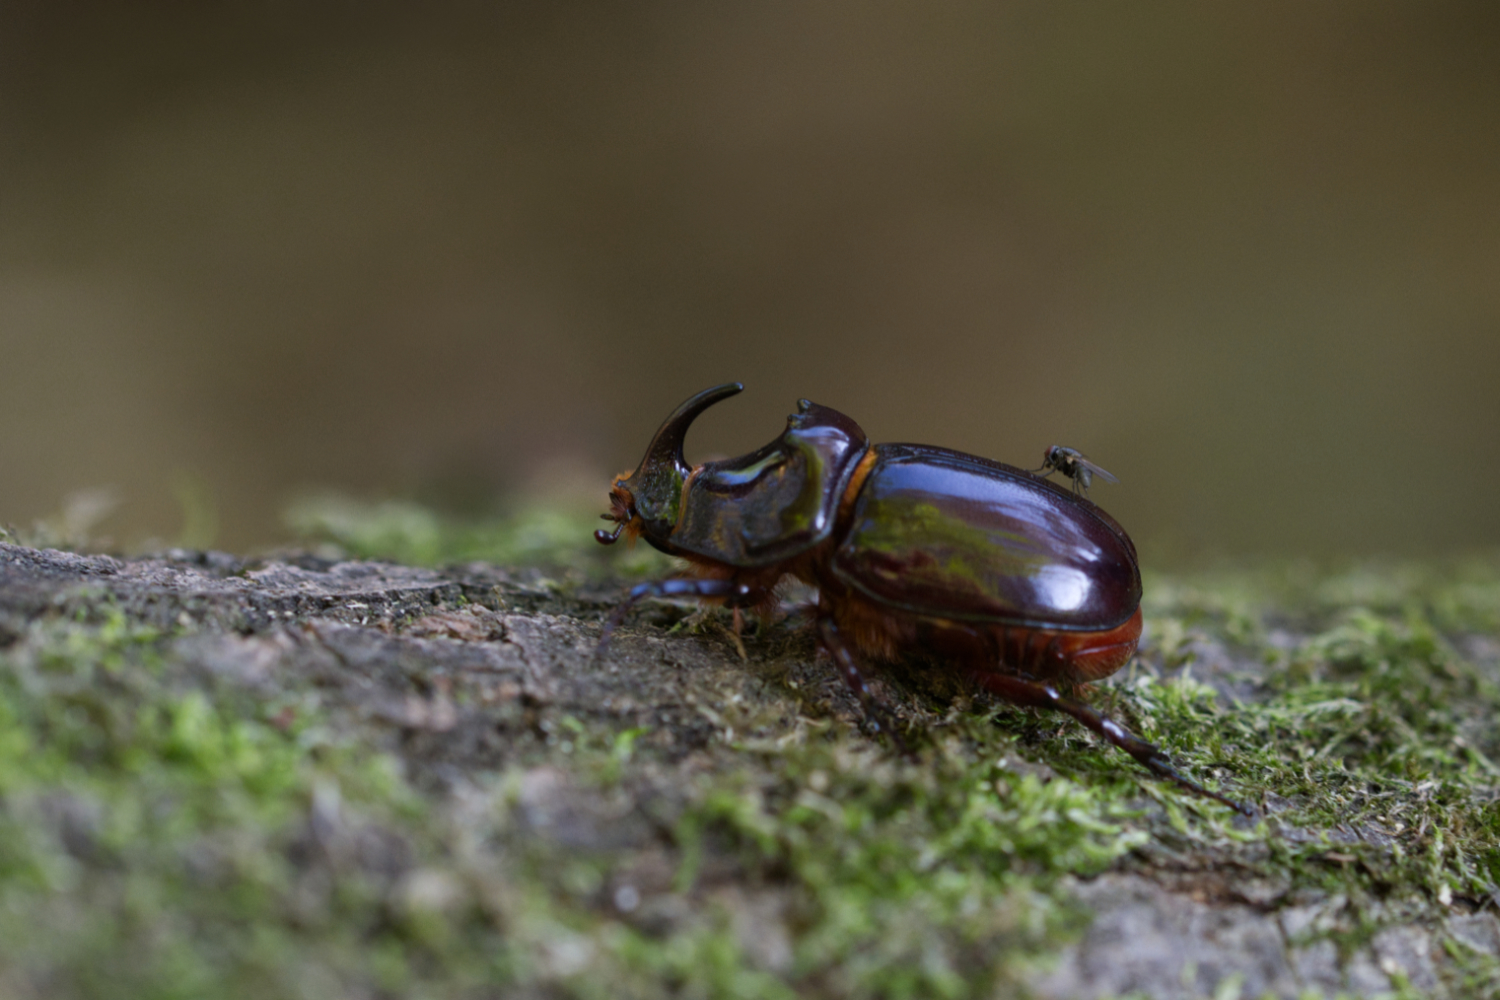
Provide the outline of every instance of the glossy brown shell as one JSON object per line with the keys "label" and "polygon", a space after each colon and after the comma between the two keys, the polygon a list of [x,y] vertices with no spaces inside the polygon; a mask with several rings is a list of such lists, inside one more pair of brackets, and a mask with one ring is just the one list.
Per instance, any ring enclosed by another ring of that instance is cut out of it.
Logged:
{"label": "glossy brown shell", "polygon": [[834,531],[838,502],[869,442],[859,425],[839,412],[802,399],[781,437],[755,452],[733,459],[706,463],[696,468],[685,484],[680,520],[662,544],[648,533],[647,540],[668,552],[704,557],[735,567],[760,567],[790,559],[825,541]]}
{"label": "glossy brown shell", "polygon": [[855,501],[851,521],[832,557],[830,570],[840,582],[881,606],[930,617],[1068,631],[1101,631],[1115,628],[1130,620],[1139,607],[1142,589],[1134,547],[1119,525],[1088,501],[1014,467],[943,448],[900,444],[875,446],[876,460]]}

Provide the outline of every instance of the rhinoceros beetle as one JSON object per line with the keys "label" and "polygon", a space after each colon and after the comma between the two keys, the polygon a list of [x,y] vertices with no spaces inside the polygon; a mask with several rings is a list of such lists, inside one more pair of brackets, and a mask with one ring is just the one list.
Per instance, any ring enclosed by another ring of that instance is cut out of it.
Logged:
{"label": "rhinoceros beetle", "polygon": [[1159,776],[1242,811],[1243,807],[1179,774],[1163,752],[1092,708],[1059,692],[1115,673],[1134,654],[1142,629],[1140,573],[1133,541],[1111,516],[1076,492],[1078,466],[1050,463],[1075,480],[1072,492],[1026,470],[945,448],[912,444],[871,444],[857,423],[835,410],[802,399],[781,437],[745,456],[689,466],[682,448],[687,428],[706,408],[743,390],[732,383],[708,388],[685,401],[662,423],[636,470],[618,476],[610,489],[613,530],[594,533],[600,543],[641,536],[660,551],[687,560],[687,576],[637,585],[606,624],[600,647],[631,605],[647,597],[690,596],[735,609],[774,614],[776,584],[789,575],[817,588],[816,638],[863,706],[869,723],[900,740],[887,708],[868,687],[860,660],[888,661],[916,651],[946,660],[980,687],[1012,703],[1064,712]]}

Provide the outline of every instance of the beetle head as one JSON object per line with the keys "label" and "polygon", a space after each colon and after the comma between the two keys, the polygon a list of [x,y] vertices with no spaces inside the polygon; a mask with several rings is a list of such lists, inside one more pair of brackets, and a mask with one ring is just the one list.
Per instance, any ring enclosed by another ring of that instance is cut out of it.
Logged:
{"label": "beetle head", "polygon": [[602,517],[617,523],[614,533],[598,530],[594,537],[603,544],[612,544],[623,531],[631,541],[643,532],[651,540],[665,540],[679,520],[683,487],[692,470],[683,457],[683,444],[688,427],[706,408],[743,390],[742,383],[728,383],[704,390],[682,403],[661,425],[637,468],[616,478],[611,488],[611,512]]}

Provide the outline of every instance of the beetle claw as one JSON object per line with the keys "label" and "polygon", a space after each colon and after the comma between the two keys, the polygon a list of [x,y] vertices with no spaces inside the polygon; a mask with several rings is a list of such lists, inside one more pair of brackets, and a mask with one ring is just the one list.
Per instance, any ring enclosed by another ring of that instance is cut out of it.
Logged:
{"label": "beetle claw", "polygon": [[866,725],[878,733],[883,732],[889,735],[899,752],[906,756],[912,756],[912,750],[896,724],[896,718],[891,708],[870,689],[861,668],[846,644],[835,622],[830,618],[824,617],[817,620],[821,648],[829,654],[840,671],[846,683],[859,701],[864,712]]}
{"label": "beetle claw", "polygon": [[1206,788],[1177,771],[1165,754],[1158,750],[1149,761],[1142,762],[1153,774],[1171,781],[1183,788],[1199,796],[1211,799],[1229,807],[1236,812],[1244,816],[1252,818],[1256,815],[1251,807]]}
{"label": "beetle claw", "polygon": [[1179,772],[1160,748],[1142,739],[1090,706],[1063,697],[1053,685],[994,671],[975,671],[972,676],[979,685],[1012,703],[1029,707],[1050,709],[1064,713],[1083,725],[1112,745],[1127,753],[1155,776],[1170,781],[1193,793],[1219,802],[1246,816],[1255,815],[1246,806],[1198,784]]}

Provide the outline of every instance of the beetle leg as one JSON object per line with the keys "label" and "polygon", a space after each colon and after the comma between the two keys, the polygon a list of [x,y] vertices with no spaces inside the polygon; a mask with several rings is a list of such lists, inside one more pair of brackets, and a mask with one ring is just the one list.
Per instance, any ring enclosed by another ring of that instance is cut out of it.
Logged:
{"label": "beetle leg", "polygon": [[602,653],[614,630],[619,626],[630,609],[642,600],[648,598],[691,596],[700,598],[721,599],[729,606],[736,609],[757,604],[764,600],[768,593],[766,589],[727,579],[705,578],[674,578],[665,580],[645,582],[632,587],[625,600],[614,609],[602,628],[598,651]]}
{"label": "beetle leg", "polygon": [[1031,673],[1040,673],[1040,667],[1047,659],[1053,648],[1050,644],[1039,651],[1033,650],[1033,641],[1040,636],[1038,630],[1026,630],[1020,655],[1017,661],[1019,669]]}
{"label": "beetle leg", "polygon": [[1220,802],[1247,816],[1254,815],[1248,807],[1198,784],[1177,771],[1163,751],[1132,733],[1091,707],[1061,696],[1054,686],[995,672],[976,671],[974,677],[979,684],[991,692],[1015,704],[1027,707],[1048,708],[1067,714],[1111,744],[1130,755],[1157,777],[1169,780],[1194,793]]}
{"label": "beetle leg", "polygon": [[898,749],[903,753],[911,752],[895,723],[895,719],[890,709],[869,687],[865,676],[832,618],[822,616],[817,622],[821,648],[827,651],[840,671],[847,685],[859,701],[869,723],[878,732],[884,731],[890,734]]}
{"label": "beetle leg", "polygon": [[741,635],[744,622],[742,607],[735,604],[732,608],[732,636],[739,656],[742,661],[747,661],[748,657]]}

